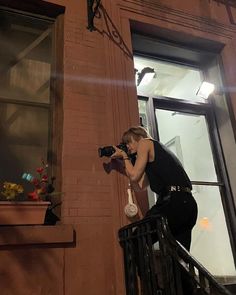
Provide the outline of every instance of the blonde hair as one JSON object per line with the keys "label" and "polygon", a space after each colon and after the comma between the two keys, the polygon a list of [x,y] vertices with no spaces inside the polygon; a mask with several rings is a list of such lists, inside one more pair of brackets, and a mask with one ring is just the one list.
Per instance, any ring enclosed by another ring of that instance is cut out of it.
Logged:
{"label": "blonde hair", "polygon": [[131,142],[131,138],[133,137],[133,139],[137,141],[142,138],[151,138],[151,137],[144,127],[140,126],[133,126],[123,133],[122,140],[122,142],[126,144],[130,142]]}

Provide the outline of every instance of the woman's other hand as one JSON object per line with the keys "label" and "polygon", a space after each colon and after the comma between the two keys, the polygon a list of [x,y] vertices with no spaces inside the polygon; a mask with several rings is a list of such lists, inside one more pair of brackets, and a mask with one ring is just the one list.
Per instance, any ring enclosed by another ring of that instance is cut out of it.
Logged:
{"label": "woman's other hand", "polygon": [[128,158],[128,155],[125,153],[126,152],[120,149],[115,146],[112,147],[116,150],[115,151],[111,156],[111,159],[123,159]]}

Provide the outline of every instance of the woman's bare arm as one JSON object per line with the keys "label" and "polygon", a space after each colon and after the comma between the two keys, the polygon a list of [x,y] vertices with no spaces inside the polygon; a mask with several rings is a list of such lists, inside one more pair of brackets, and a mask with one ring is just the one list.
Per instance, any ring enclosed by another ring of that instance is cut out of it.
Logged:
{"label": "woman's bare arm", "polygon": [[148,186],[148,182],[147,177],[145,174],[145,168],[148,161],[150,148],[149,141],[145,140],[140,140],[137,149],[137,159],[136,157],[135,165],[133,166],[130,160],[125,152],[115,147],[116,151],[112,156],[112,158],[123,158],[124,160],[124,164],[126,172],[127,175],[133,184],[133,187],[135,182],[137,184],[135,185],[137,190],[142,190]]}
{"label": "woman's bare arm", "polygon": [[144,173],[142,177],[139,182],[131,181],[130,181],[132,189],[136,192],[138,192],[146,190],[149,185],[149,182],[147,177],[145,173]]}

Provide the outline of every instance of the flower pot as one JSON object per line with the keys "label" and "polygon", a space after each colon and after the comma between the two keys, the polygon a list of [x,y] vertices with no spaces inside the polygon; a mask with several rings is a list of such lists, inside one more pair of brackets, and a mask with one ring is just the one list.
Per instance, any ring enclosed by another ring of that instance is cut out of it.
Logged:
{"label": "flower pot", "polygon": [[44,224],[45,214],[50,202],[42,201],[23,201],[19,202],[9,201],[0,201],[0,225],[37,225]]}

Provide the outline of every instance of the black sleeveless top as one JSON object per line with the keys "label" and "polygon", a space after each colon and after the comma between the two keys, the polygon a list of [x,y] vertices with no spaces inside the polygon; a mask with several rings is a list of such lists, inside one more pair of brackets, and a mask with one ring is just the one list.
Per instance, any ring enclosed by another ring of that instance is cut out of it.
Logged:
{"label": "black sleeveless top", "polygon": [[165,194],[167,191],[167,187],[172,185],[184,187],[188,187],[192,190],[192,186],[190,180],[185,171],[181,163],[175,155],[162,144],[159,142],[151,139],[154,145],[154,161],[147,163],[145,170],[147,176],[150,184],[151,189],[158,194]]}

